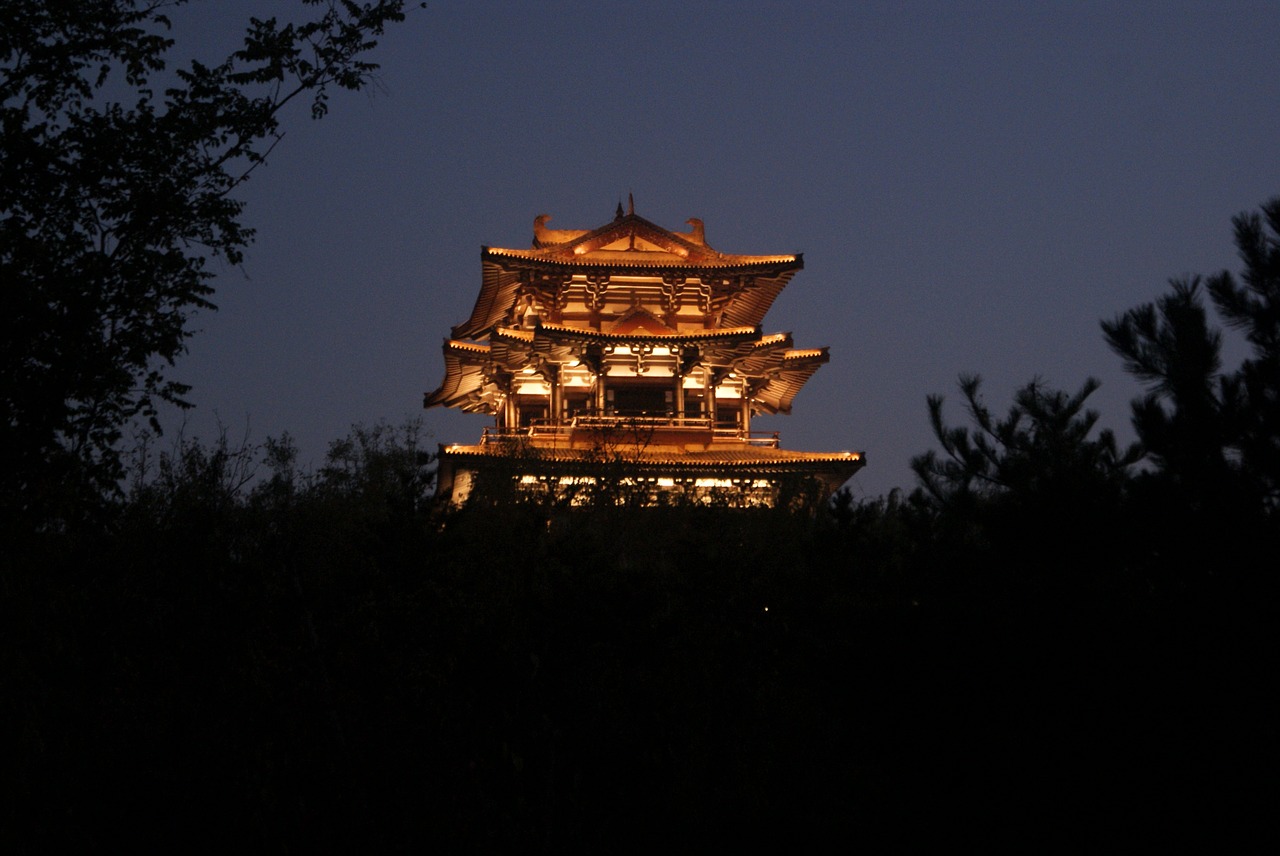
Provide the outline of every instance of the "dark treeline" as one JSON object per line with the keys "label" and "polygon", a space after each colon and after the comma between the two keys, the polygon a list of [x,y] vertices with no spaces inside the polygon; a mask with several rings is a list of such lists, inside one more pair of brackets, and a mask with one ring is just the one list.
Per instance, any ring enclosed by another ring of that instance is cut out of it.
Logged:
{"label": "dark treeline", "polygon": [[[916,458],[917,490],[859,503],[843,492],[817,512],[686,505],[638,509],[616,499],[571,509],[508,495],[451,511],[432,502],[431,459],[415,426],[355,428],[314,472],[299,469],[287,437],[258,446],[140,443],[121,494],[104,496],[91,514],[7,521],[3,584],[6,833],[22,850],[96,850],[156,842],[191,851],[251,843],[275,851],[400,850],[578,852],[823,843],[1020,845],[1053,850],[1244,843],[1260,830],[1274,785],[1274,634],[1280,312],[1280,200],[1235,220],[1244,273],[1173,283],[1167,296],[1103,323],[1104,338],[1150,391],[1133,405],[1140,446],[1122,450],[1086,405],[1094,381],[1072,394],[1029,382],[1002,416],[984,405],[977,377],[960,379],[967,424],[951,426],[941,397],[927,402],[940,448]],[[1224,371],[1213,311],[1246,334],[1251,350],[1243,365]]]}

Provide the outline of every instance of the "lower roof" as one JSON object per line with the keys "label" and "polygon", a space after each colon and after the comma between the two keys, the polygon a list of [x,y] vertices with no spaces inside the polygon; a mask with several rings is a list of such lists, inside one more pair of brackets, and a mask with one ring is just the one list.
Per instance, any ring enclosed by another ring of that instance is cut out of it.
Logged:
{"label": "lower roof", "polygon": [[648,469],[667,469],[717,471],[729,469],[756,472],[794,472],[831,468],[850,468],[850,474],[865,465],[863,453],[854,451],[812,452],[743,445],[731,448],[716,448],[704,451],[684,451],[674,447],[645,447],[626,450],[603,459],[600,452],[587,449],[524,448],[505,446],[499,442],[473,445],[441,445],[441,455],[453,458],[492,462],[507,461],[514,463],[525,461],[537,466],[561,464],[581,466],[630,465]]}

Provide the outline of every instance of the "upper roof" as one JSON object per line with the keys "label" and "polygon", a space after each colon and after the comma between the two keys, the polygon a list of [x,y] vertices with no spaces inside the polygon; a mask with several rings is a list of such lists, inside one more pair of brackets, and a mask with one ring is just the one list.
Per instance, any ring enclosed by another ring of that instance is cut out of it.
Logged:
{"label": "upper roof", "polygon": [[551,216],[544,214],[535,218],[533,243],[530,249],[482,247],[482,288],[469,319],[453,328],[453,338],[482,337],[505,317],[517,299],[523,283],[529,279],[559,281],[595,276],[673,277],[675,282],[702,282],[713,288],[717,307],[723,310],[721,323],[730,326],[752,326],[760,324],[773,302],[794,275],[804,266],[802,254],[764,254],[748,255],[720,253],[707,244],[702,221],[691,217],[692,232],[671,232],[619,206],[614,220],[594,230],[556,230],[545,227]]}
{"label": "upper roof", "polygon": [[620,202],[613,221],[592,230],[567,230],[546,228],[552,216],[545,214],[535,217],[533,245],[528,250],[485,247],[484,257],[519,259],[577,266],[644,267],[711,269],[802,264],[802,257],[797,254],[741,255],[720,253],[707,244],[703,222],[695,217],[686,221],[693,229],[689,232],[672,232],[634,213],[634,204],[624,213]]}

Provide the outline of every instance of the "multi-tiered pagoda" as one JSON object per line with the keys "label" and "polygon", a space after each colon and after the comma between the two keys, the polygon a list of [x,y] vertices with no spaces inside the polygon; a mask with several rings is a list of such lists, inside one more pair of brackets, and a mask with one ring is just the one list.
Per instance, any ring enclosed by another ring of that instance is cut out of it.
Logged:
{"label": "multi-tiered pagoda", "polygon": [[482,486],[581,501],[606,484],[648,503],[677,498],[770,506],[803,490],[826,497],[864,464],[861,452],[794,452],[780,448],[777,433],[752,432],[753,415],[790,413],[794,396],[829,356],[826,348],[796,349],[789,333],[762,334],[761,322],[774,301],[803,264],[802,255],[734,255],[717,252],[706,241],[702,221],[690,219],[691,232],[671,232],[619,206],[614,220],[594,230],[549,229],[547,215],[536,217],[531,249],[482,248],[482,287],[471,316],[444,343],[446,374],[440,388],[425,397],[425,407],[443,405],[495,417],[475,445],[444,445],[440,448],[438,494],[461,504]]}

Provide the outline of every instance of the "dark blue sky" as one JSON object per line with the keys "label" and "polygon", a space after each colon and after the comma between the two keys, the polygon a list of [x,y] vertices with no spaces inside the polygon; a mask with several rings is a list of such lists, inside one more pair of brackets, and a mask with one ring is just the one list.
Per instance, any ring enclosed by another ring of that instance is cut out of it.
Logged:
{"label": "dark blue sky", "polygon": [[[1091,374],[1104,382],[1092,400],[1106,426],[1129,439],[1128,401],[1140,391],[1102,341],[1097,322],[1160,294],[1169,277],[1237,268],[1229,218],[1280,193],[1280,3],[729,3],[438,2],[411,13],[380,47],[382,91],[334,96],[331,116],[316,124],[301,110],[287,122],[287,137],[243,193],[258,238],[241,270],[225,270],[218,281],[218,312],[197,316],[198,333],[176,376],[194,384],[187,434],[212,435],[216,419],[254,441],[289,430],[313,464],[353,423],[421,416],[437,441],[475,441],[487,419],[419,406],[442,377],[441,340],[468,315],[480,286],[480,245],[528,247],[535,215],[549,212],[554,228],[594,228],[631,192],[639,214],[672,230],[699,216],[711,246],[728,253],[804,253],[806,265],[766,318],[766,332],[791,330],[798,347],[830,345],[832,358],[797,397],[793,416],[762,419],[757,427],[781,431],[784,448],[866,451],[870,465],[850,483],[859,498],[914,485],[908,459],[933,446],[924,400],[931,391],[949,394],[951,422],[961,421],[954,381],[960,371],[983,374],[988,404],[1003,411],[1014,389],[1038,374],[1051,385],[1074,390]],[[293,2],[218,0],[187,11],[175,32],[185,46],[224,52],[249,14],[289,16]]]}

